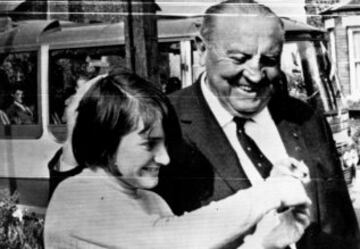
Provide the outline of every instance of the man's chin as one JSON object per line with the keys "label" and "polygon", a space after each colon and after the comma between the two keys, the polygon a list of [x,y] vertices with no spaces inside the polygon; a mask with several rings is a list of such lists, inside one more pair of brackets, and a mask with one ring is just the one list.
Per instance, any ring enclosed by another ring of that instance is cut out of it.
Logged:
{"label": "man's chin", "polygon": [[246,118],[251,118],[257,114],[258,113],[260,112],[256,111],[237,111],[236,116]]}
{"label": "man's chin", "polygon": [[258,104],[256,105],[246,105],[248,106],[240,105],[234,107],[236,108],[233,108],[234,115],[241,117],[247,118],[251,118],[252,117],[258,113],[262,110],[263,110],[266,105],[262,105]]}
{"label": "man's chin", "polygon": [[230,102],[231,107],[233,114],[234,115],[242,117],[250,118],[263,110],[267,105],[270,99],[270,97],[266,98],[265,96],[263,99],[258,98],[256,99],[245,101],[237,101],[232,103]]}

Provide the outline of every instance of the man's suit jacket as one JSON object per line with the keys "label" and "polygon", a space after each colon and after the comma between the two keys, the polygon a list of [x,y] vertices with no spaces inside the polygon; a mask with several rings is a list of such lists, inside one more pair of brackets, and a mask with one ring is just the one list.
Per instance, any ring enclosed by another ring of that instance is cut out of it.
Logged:
{"label": "man's suit jacket", "polygon": [[33,124],[33,115],[30,110],[31,109],[26,109],[29,111],[24,110],[20,107],[14,103],[13,103],[7,108],[6,112],[12,124]]}
{"label": "man's suit jacket", "polygon": [[[298,160],[302,160],[309,168],[312,180],[306,190],[312,201],[311,214],[311,223],[306,233],[298,244],[298,248],[359,248],[358,243],[359,233],[356,219],[346,186],[330,129],[325,119],[306,104],[296,99],[286,96],[274,96],[268,106],[273,119],[276,124],[288,155]],[[199,81],[191,86],[169,96],[178,116],[186,146],[179,156],[170,155],[177,164],[162,169],[158,191],[168,202],[176,214],[195,209],[212,201],[222,199],[234,193],[238,190],[248,188],[250,184],[241,166],[236,154],[209,108],[202,94]],[[227,248],[237,248],[233,244]]]}

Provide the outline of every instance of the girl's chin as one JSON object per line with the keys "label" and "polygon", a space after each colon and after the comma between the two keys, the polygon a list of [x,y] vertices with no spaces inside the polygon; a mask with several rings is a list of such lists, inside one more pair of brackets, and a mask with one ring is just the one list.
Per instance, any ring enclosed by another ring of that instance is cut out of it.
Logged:
{"label": "girl's chin", "polygon": [[139,180],[136,185],[137,185],[138,188],[145,189],[151,189],[157,186],[158,182],[158,177],[141,177],[143,178]]}

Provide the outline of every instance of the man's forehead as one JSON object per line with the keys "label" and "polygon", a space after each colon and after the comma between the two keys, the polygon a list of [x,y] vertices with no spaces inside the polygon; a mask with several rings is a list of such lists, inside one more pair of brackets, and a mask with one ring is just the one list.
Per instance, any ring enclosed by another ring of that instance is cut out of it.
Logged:
{"label": "man's forehead", "polygon": [[251,16],[246,18],[243,16],[222,16],[216,18],[212,32],[212,40],[217,43],[225,43],[230,44],[234,42],[238,42],[257,37],[269,38],[270,41],[283,43],[284,35],[284,31],[278,18],[276,17],[261,17]]}
{"label": "man's forehead", "polygon": [[253,30],[251,31],[260,30],[265,33],[270,28],[273,30],[282,30],[281,20],[278,17],[274,16],[249,15],[244,15],[241,14],[237,15],[217,15],[214,19],[214,31],[220,32],[223,31],[232,31],[232,33],[237,34],[236,29]]}

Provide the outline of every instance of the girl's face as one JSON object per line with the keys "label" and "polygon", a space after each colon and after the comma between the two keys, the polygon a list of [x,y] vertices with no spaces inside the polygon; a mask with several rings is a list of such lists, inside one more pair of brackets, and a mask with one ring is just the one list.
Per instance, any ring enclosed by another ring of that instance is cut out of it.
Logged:
{"label": "girl's face", "polygon": [[170,160],[165,145],[165,140],[163,128],[160,121],[156,123],[152,128],[145,132],[142,131],[144,126],[142,122],[141,122],[136,130],[124,136],[119,145],[116,157],[116,164],[118,169],[122,175],[123,180],[132,186],[136,188],[149,189],[155,187],[158,183],[159,167],[169,164]]}

